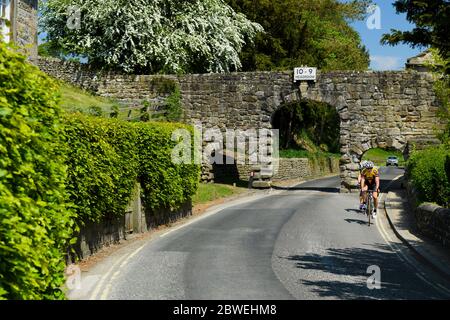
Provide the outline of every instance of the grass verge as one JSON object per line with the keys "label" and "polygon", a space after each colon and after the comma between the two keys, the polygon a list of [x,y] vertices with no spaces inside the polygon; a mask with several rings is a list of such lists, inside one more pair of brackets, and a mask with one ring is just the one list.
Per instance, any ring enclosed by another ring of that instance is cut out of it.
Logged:
{"label": "grass verge", "polygon": [[222,198],[228,197],[242,193],[248,189],[240,187],[235,187],[231,185],[219,184],[212,183],[208,184],[201,183],[196,193],[193,198],[193,205],[202,204]]}

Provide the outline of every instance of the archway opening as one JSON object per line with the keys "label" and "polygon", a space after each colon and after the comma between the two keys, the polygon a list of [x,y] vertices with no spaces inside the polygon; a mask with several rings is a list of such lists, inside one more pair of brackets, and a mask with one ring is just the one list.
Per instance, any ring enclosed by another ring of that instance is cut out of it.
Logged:
{"label": "archway opening", "polygon": [[279,130],[280,145],[280,158],[294,158],[307,157],[321,155],[333,155],[340,156],[340,118],[336,108],[326,103],[303,99],[304,100],[286,103],[281,105],[273,115],[272,120],[272,127]]}
{"label": "archway opening", "polygon": [[361,161],[372,161],[378,167],[399,167],[401,168],[405,166],[406,162],[402,151],[395,148],[383,148],[378,147],[367,150],[361,157]]}

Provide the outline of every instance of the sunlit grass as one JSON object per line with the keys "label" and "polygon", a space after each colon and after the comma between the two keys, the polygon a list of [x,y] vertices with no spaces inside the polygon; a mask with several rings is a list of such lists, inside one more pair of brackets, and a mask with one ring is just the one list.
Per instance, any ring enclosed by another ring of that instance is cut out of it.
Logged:
{"label": "sunlit grass", "polygon": [[206,203],[214,200],[231,196],[237,194],[241,193],[246,190],[245,188],[235,187],[231,185],[219,184],[210,183],[210,184],[201,183],[196,193],[193,198],[193,205],[199,204]]}
{"label": "sunlit grass", "polygon": [[399,151],[389,151],[382,149],[378,148],[374,148],[369,150],[363,155],[362,160],[369,160],[375,163],[375,165],[380,166],[384,166],[386,165],[386,161],[389,156],[395,156],[398,158],[399,162],[399,166],[403,166],[405,165],[405,161],[403,157],[403,154]]}

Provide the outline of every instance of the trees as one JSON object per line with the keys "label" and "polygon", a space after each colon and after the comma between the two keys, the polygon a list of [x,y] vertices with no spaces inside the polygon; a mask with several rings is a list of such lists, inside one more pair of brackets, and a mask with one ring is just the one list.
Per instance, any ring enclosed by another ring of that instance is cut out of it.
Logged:
{"label": "trees", "polygon": [[446,0],[398,0],[394,3],[397,13],[406,13],[408,21],[417,25],[413,30],[409,31],[391,30],[391,33],[383,35],[382,43],[386,44],[395,45],[401,43],[409,44],[413,47],[428,46],[438,49],[439,53],[446,62],[445,67],[445,73],[450,74],[450,43],[448,33],[450,29],[450,1]]}
{"label": "trees", "polygon": [[363,18],[370,1],[364,0],[357,0],[344,3],[334,0],[286,0],[282,1],[260,0],[226,0],[229,5],[238,12],[242,12],[251,20],[259,23],[264,27],[265,33],[259,33],[254,43],[245,46],[241,55],[244,71],[258,70],[289,69],[302,65],[314,65],[323,70],[350,69],[359,70],[367,69],[369,62],[369,54],[362,44],[358,33],[349,26],[349,21]]}
{"label": "trees", "polygon": [[[188,1],[166,0],[50,0],[42,2],[41,29],[47,33],[47,40],[57,44],[65,52],[86,56],[91,64],[107,66],[128,72],[141,73],[155,73],[159,72],[172,73],[216,72],[235,70],[242,66],[238,55],[246,41],[250,41],[263,27],[250,21],[243,15],[235,12],[221,0],[192,0]],[[69,14],[71,7],[73,15]]]}

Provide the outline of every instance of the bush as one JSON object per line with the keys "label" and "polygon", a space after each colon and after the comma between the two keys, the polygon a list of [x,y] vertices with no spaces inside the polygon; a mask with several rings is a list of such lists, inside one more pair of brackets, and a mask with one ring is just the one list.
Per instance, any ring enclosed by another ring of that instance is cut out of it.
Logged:
{"label": "bush", "polygon": [[63,253],[71,237],[73,229],[72,211],[67,205],[67,195],[64,184],[66,176],[63,153],[59,141],[61,126],[58,121],[59,113],[56,84],[36,68],[26,63],[25,58],[8,47],[0,40],[0,259],[0,298],[13,299],[60,299],[65,297],[60,288],[64,281],[65,262]]}
{"label": "bush", "polygon": [[109,119],[78,114],[65,115],[65,127],[64,134],[67,151],[67,159],[68,171],[67,188],[70,195],[70,200],[76,205],[77,221],[80,225],[87,222],[98,222],[123,216],[130,199],[137,176],[138,162],[136,144],[136,134],[130,124],[114,119]]}
{"label": "bush", "polygon": [[177,129],[189,129],[193,137],[193,128],[184,125],[171,123],[135,123],[133,124],[137,129],[139,138],[137,147],[139,151],[139,179],[143,188],[144,198],[144,205],[149,209],[165,208],[176,209],[186,202],[190,200],[197,190],[200,176],[200,165],[174,164],[171,158],[172,150],[175,146],[176,142],[171,140],[173,131]]}
{"label": "bush", "polygon": [[443,206],[448,207],[450,203],[450,181],[447,176],[446,171],[446,161],[450,154],[450,148],[443,146],[426,149],[422,151],[414,152],[408,161],[407,166],[408,174],[418,192],[420,200],[426,202],[433,202]]}
{"label": "bush", "polygon": [[71,200],[75,204],[79,223],[98,222],[123,216],[132,194],[135,183],[138,179],[142,183],[144,204],[149,209],[169,208],[177,209],[194,195],[197,189],[199,178],[199,166],[193,165],[177,165],[172,162],[171,155],[172,150],[176,143],[171,140],[172,132],[177,129],[190,127],[181,124],[163,123],[134,123],[79,114],[66,115],[65,139],[67,146],[68,158],[67,163],[69,168],[67,186]]}

